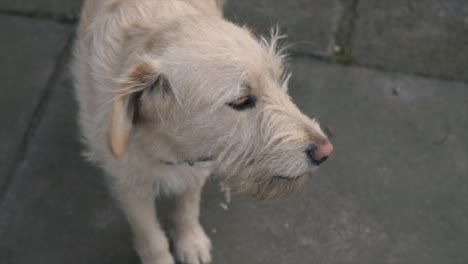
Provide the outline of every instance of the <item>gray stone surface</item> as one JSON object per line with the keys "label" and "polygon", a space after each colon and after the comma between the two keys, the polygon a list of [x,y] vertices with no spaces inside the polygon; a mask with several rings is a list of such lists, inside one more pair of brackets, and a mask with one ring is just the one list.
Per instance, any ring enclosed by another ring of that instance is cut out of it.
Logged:
{"label": "gray stone surface", "polygon": [[[301,60],[295,65],[296,76],[292,83],[292,93],[297,102],[308,113],[322,119],[334,130],[335,156],[328,164],[322,176],[331,182],[332,189],[339,193],[339,197],[353,197],[362,210],[358,222],[363,223],[361,231],[367,229],[364,219],[368,217],[377,223],[385,242],[381,253],[373,242],[370,247],[355,246],[355,252],[377,251],[378,260],[362,259],[356,262],[335,257],[331,263],[466,263],[468,259],[468,208],[465,203],[468,192],[468,86],[458,82],[445,82],[355,68],[338,67]],[[359,226],[348,223],[344,227],[351,228]]]}
{"label": "gray stone surface", "polygon": [[[215,263],[270,263],[274,264],[295,263],[342,263],[363,264],[386,263],[465,264],[468,260],[468,210],[464,201],[468,194],[467,164],[468,156],[468,105],[468,86],[454,82],[445,82],[320,63],[305,59],[294,59],[292,68],[295,73],[290,88],[293,96],[306,113],[319,118],[333,129],[336,154],[324,166],[304,193],[285,200],[278,200],[260,203],[243,196],[235,196],[227,211],[219,206],[224,199],[213,182],[208,185],[203,196],[202,222],[214,243]],[[80,155],[76,123],[76,110],[69,78],[65,74],[54,90],[43,120],[31,144],[25,161],[19,169],[0,209],[0,263],[16,264],[31,263],[139,263],[133,251],[128,227],[116,205],[111,200],[103,184],[102,173],[85,162]]]}
{"label": "gray stone surface", "polygon": [[433,0],[413,1],[403,0],[385,1],[361,0],[358,8],[356,25],[352,47],[354,56],[358,61],[368,64],[377,65],[402,71],[415,72],[458,79],[468,80],[468,0],[449,0],[445,1]]}
{"label": "gray stone surface", "polygon": [[313,53],[325,55],[330,53],[333,42],[333,37],[338,21],[342,14],[343,6],[341,1],[337,0],[316,0],[312,1],[296,0],[228,0],[225,9],[225,14],[228,19],[240,24],[244,24],[265,36],[269,36],[269,32],[272,26],[279,25],[282,33],[288,34],[288,43],[292,45],[290,50],[303,53]]}
{"label": "gray stone surface", "polygon": [[[215,263],[281,264],[288,263],[383,264],[464,264],[468,263],[468,137],[468,59],[468,4],[464,0],[384,1],[359,0],[352,42],[353,57],[359,63],[402,72],[415,72],[465,81],[443,81],[350,66],[346,67],[314,61],[306,56],[291,61],[294,74],[290,86],[291,95],[306,113],[320,119],[334,134],[335,154],[323,167],[304,193],[287,199],[260,203],[247,197],[235,196],[227,211],[219,205],[225,200],[214,181],[204,191],[201,220],[213,242]],[[122,214],[105,189],[101,171],[82,159],[76,123],[76,106],[66,65],[45,106],[44,114],[31,138],[24,157],[14,175],[7,175],[34,111],[47,85],[55,64],[72,29],[52,22],[76,19],[81,0],[48,0],[26,1],[0,0],[0,11],[46,18],[52,21],[5,16],[0,16],[0,75],[3,84],[0,88],[0,122],[8,129],[0,129],[0,191],[9,176],[15,176],[0,205],[0,263],[11,264],[140,263],[133,249],[129,228]],[[291,49],[299,53],[329,55],[338,20],[343,10],[351,11],[352,2],[336,0],[293,1],[279,0],[227,0],[226,13],[231,20],[245,23],[264,33],[277,22],[297,45]],[[159,204],[163,219],[170,202],[163,199]],[[351,31],[342,24],[341,33]]]}
{"label": "gray stone surface", "polygon": [[79,14],[83,0],[0,0],[0,10],[3,11],[24,13],[40,15],[49,15],[55,17],[62,17],[68,19],[77,19],[79,16]]}
{"label": "gray stone surface", "polygon": [[30,146],[25,160],[21,165],[8,191],[0,208],[0,263],[10,264],[33,263],[41,264],[76,263],[138,263],[136,256],[133,252],[128,229],[123,217],[115,204],[111,200],[103,184],[103,178],[100,172],[85,161],[81,155],[82,150],[79,141],[76,117],[77,110],[72,95],[73,91],[68,76],[64,75],[54,90],[44,117]]}
{"label": "gray stone surface", "polygon": [[23,138],[32,116],[55,65],[55,60],[62,51],[69,36],[71,28],[50,22],[39,21],[32,19],[0,16],[0,40],[1,44],[0,53],[0,77],[2,81],[0,101],[0,123],[2,127],[0,131],[0,197],[9,175],[5,175],[13,164],[18,148]]}

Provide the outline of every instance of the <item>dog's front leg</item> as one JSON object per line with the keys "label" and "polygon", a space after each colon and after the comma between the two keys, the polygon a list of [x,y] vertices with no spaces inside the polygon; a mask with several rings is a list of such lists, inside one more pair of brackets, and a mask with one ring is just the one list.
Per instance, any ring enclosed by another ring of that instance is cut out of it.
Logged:
{"label": "dog's front leg", "polygon": [[210,240],[205,233],[199,222],[199,213],[201,193],[206,177],[201,176],[196,184],[192,185],[184,192],[176,196],[175,201],[175,207],[171,215],[171,226],[170,235],[173,240],[174,244],[175,253],[178,260],[186,264],[202,264],[211,263],[211,244]]}
{"label": "dog's front leg", "polygon": [[156,215],[155,198],[150,192],[145,192],[141,190],[134,190],[122,189],[116,193],[127,218],[134,235],[136,249],[141,259],[143,264],[174,264],[174,260],[169,250],[168,241],[160,226]]}

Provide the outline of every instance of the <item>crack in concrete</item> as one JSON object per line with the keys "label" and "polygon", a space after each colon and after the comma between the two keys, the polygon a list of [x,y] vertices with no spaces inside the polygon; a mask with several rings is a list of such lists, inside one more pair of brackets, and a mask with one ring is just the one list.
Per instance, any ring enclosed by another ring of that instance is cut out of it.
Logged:
{"label": "crack in concrete", "polygon": [[440,81],[456,82],[461,83],[468,85],[468,80],[453,78],[442,75],[424,73],[422,72],[415,72],[403,71],[393,68],[381,65],[375,64],[370,64],[354,61],[347,63],[337,62],[333,57],[325,56],[313,53],[307,53],[297,52],[291,51],[293,52],[289,52],[290,58],[307,58],[318,61],[323,62],[330,64],[335,65],[350,67],[358,67],[370,70],[378,71],[383,73],[390,74],[399,74],[429,79]]}
{"label": "crack in concrete", "polygon": [[53,69],[45,85],[45,87],[35,108],[33,114],[28,123],[26,130],[22,136],[22,139],[14,155],[14,158],[11,164],[5,173],[6,177],[2,187],[0,184],[0,208],[2,207],[4,198],[12,182],[16,175],[18,170],[25,160],[29,147],[30,143],[33,138],[38,127],[43,117],[49,101],[53,92],[54,87],[61,75],[63,73],[70,58],[72,45],[74,38],[74,30],[67,38],[62,50],[56,57]]}
{"label": "crack in concrete", "polygon": [[10,10],[0,9],[0,15],[8,15],[13,16],[30,18],[34,19],[45,20],[55,22],[61,24],[71,25],[75,24],[79,21],[76,17],[68,16],[64,14],[60,14],[51,12],[35,11],[14,10]]}
{"label": "crack in concrete", "polygon": [[[24,161],[28,150],[29,144],[34,135],[47,107],[47,104],[53,92],[53,88],[60,75],[64,71],[63,66],[67,64],[70,56],[74,33],[71,33],[62,51],[58,54],[54,68],[29,123],[29,125],[15,154],[14,160],[7,172],[8,179],[4,182],[4,186],[0,186],[0,206],[7,191],[19,168]],[[393,68],[381,65],[358,62],[351,57],[347,61],[339,60],[337,53],[327,56],[310,53],[296,52],[292,51],[290,54],[291,58],[306,58],[335,65],[339,65],[349,67],[358,67],[381,72],[388,74],[400,74],[431,79],[442,81],[459,82],[468,85],[468,80],[452,78],[439,74],[431,74],[419,72],[413,72],[403,71]],[[333,37],[334,46],[338,47],[342,50],[350,51],[349,55],[352,56],[352,49],[351,44],[355,20],[358,15],[357,12],[358,0],[351,0],[349,1],[342,1],[343,5],[343,11],[341,16],[338,20],[338,25]],[[75,17],[68,16],[64,14],[58,14],[50,12],[32,11],[0,10],[0,15],[6,15],[51,21],[62,24],[71,25],[75,25],[79,20]]]}
{"label": "crack in concrete", "polygon": [[357,16],[357,12],[358,0],[354,0],[346,1],[342,0],[341,2],[343,6],[343,11],[341,16],[338,20],[337,28],[334,34],[334,45],[338,46],[344,49],[350,50],[351,52],[352,48],[351,45],[352,37],[354,30],[355,19]]}
{"label": "crack in concrete", "polygon": [[[341,0],[343,7],[343,11],[341,16],[338,20],[338,25],[333,38],[334,46],[340,47],[339,48],[336,53],[331,55],[330,57],[311,53],[291,52],[292,57],[309,57],[317,60],[339,65],[357,66],[389,73],[397,73],[445,81],[455,81],[468,84],[468,80],[452,78],[439,74],[405,71],[400,70],[382,65],[357,62],[353,56],[351,44],[355,21],[358,15],[357,8],[360,0]],[[78,24],[78,18],[63,14],[58,14],[50,12],[32,11],[0,10],[0,15],[9,15],[36,19],[47,20],[62,24],[73,25]],[[340,56],[344,56],[347,58],[340,58]]]}

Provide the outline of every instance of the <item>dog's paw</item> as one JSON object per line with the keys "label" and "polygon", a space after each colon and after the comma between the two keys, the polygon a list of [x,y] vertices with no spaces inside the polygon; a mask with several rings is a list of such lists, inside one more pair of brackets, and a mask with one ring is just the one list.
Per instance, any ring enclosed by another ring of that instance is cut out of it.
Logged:
{"label": "dog's paw", "polygon": [[211,242],[210,240],[203,230],[201,226],[197,226],[196,228],[193,228],[185,232],[179,232],[173,235],[172,237],[174,245],[174,248],[176,259],[182,263],[187,264],[204,264],[211,263]]}

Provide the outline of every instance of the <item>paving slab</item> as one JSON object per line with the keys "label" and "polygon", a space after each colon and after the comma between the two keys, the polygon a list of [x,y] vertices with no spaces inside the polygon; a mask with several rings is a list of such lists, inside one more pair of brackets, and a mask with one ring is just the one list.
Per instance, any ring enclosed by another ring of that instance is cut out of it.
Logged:
{"label": "paving slab", "polygon": [[287,43],[292,45],[290,50],[303,53],[314,53],[324,55],[330,55],[333,42],[333,37],[344,7],[343,3],[338,0],[316,0],[312,1],[296,0],[257,0],[253,1],[249,0],[226,0],[225,14],[228,19],[240,24],[244,24],[265,36],[269,36],[270,29],[274,26],[279,25],[282,32],[288,35]]}
{"label": "paving slab", "polygon": [[[365,215],[377,223],[388,239],[378,261],[371,262],[363,259],[360,263],[468,263],[468,208],[466,204],[468,189],[468,85],[458,82],[446,82],[356,68],[349,68],[310,62],[309,60],[298,60],[294,66],[296,75],[292,82],[292,95],[309,114],[316,116],[330,126],[335,135],[335,156],[327,165],[325,177],[332,182],[333,189],[343,196],[353,196]],[[356,247],[360,253],[374,248]],[[331,263],[343,263],[337,260]]]}
{"label": "paving slab", "polygon": [[[286,199],[260,203],[244,196],[235,196],[226,211],[220,204],[225,201],[215,182],[209,183],[203,195],[202,222],[214,243],[214,263],[282,264],[287,263],[342,263],[361,264],[388,263],[465,264],[468,260],[468,209],[464,201],[468,194],[468,132],[468,105],[468,87],[462,83],[437,81],[403,75],[389,74],[358,68],[350,68],[316,62],[306,59],[296,59],[291,62],[294,74],[290,88],[293,96],[306,113],[319,118],[333,130],[336,153],[323,167],[304,193]],[[76,123],[76,109],[68,74],[64,74],[53,93],[44,117],[31,144],[25,160],[14,179],[0,210],[0,263],[16,264],[37,263],[57,264],[62,263],[139,263],[132,247],[129,229],[119,209],[109,196],[104,186],[101,172],[82,159]]]}
{"label": "paving slab", "polygon": [[[0,209],[0,244],[0,260],[9,264],[40,263],[139,263],[132,248],[130,232],[122,214],[109,196],[103,184],[102,173],[83,160],[76,126],[76,108],[68,75],[64,75],[54,90],[44,118],[31,144],[25,161],[20,168]],[[260,204],[247,198],[235,197],[232,205],[226,210],[219,205],[225,200],[215,182],[211,182],[205,190],[202,221],[215,245],[215,263],[287,263],[291,260],[299,260],[305,256],[309,259],[330,259],[343,248],[352,245],[381,245],[384,239],[377,224],[360,216],[360,208],[353,197],[339,197],[327,181],[318,181],[313,190],[293,199]],[[320,252],[318,245],[324,243],[330,245],[328,252]],[[365,224],[368,232],[364,234],[355,225]],[[349,241],[343,242],[338,236],[344,231]],[[371,259],[377,252],[364,252]]]}
{"label": "paving slab", "polygon": [[0,91],[0,123],[3,124],[0,130],[0,196],[10,175],[5,175],[13,164],[19,146],[22,140],[35,109],[53,71],[58,55],[62,52],[71,32],[70,27],[48,22],[31,19],[6,16],[0,16],[0,41],[2,45],[0,49],[0,77],[2,84]]}
{"label": "paving slab", "polygon": [[415,72],[468,81],[468,20],[468,0],[450,0],[444,1],[434,0],[412,1],[404,0],[384,1],[362,0],[358,4],[356,25],[352,45],[353,54],[356,60],[363,63],[382,66],[400,71]]}
{"label": "paving slab", "polygon": [[[246,0],[228,0],[225,9],[226,16],[237,23],[246,24],[251,28],[264,35],[269,35],[269,31],[271,27],[278,24],[282,30],[281,33],[286,33],[289,37],[287,43],[293,44],[291,50],[298,52],[325,54],[330,54],[331,47],[333,43],[333,36],[335,32],[338,21],[342,14],[343,8],[342,2],[338,0],[317,0],[313,1],[295,0],[258,0],[254,1]],[[0,10],[14,12],[28,13],[70,19],[74,20],[78,18],[84,0],[0,0]]]}
{"label": "paving slab", "polygon": [[14,264],[27,263],[47,264],[62,263],[138,263],[136,255],[132,251],[131,241],[126,223],[117,206],[110,198],[104,187],[102,173],[86,162],[81,154],[82,150],[79,141],[76,117],[77,109],[72,95],[73,91],[68,72],[66,72],[54,89],[43,119],[31,143],[25,160],[16,174],[0,208],[0,263]]}
{"label": "paving slab", "polygon": [[83,1],[83,0],[19,0],[0,0],[0,10],[3,11],[13,12],[34,14],[43,15],[49,15],[53,17],[62,17],[68,19],[77,19],[79,15]]}

